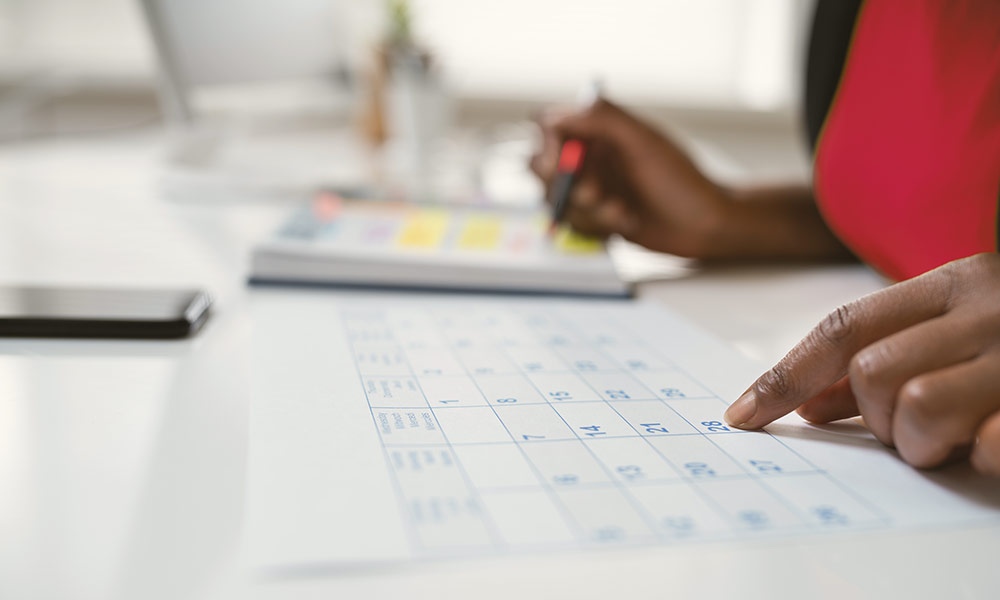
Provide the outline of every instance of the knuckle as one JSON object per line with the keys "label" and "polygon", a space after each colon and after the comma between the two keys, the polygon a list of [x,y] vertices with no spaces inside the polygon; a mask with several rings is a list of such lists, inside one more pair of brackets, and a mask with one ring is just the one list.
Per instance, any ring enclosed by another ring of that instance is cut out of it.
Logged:
{"label": "knuckle", "polygon": [[794,395],[796,387],[794,383],[794,379],[787,368],[783,364],[778,364],[773,367],[763,374],[754,384],[754,390],[758,397],[780,399],[789,397]]}
{"label": "knuckle", "polygon": [[815,335],[821,340],[829,344],[838,344],[853,336],[855,331],[854,316],[854,309],[852,305],[848,304],[839,307],[824,318],[815,329]]}
{"label": "knuckle", "polygon": [[848,375],[852,384],[856,389],[871,390],[887,383],[890,378],[891,366],[897,361],[898,351],[892,342],[888,340],[882,340],[863,349],[853,356],[848,364]]}
{"label": "knuckle", "polygon": [[852,385],[864,389],[871,388],[878,380],[882,372],[882,364],[879,353],[872,349],[865,349],[851,358],[848,367],[848,375]]}
{"label": "knuckle", "polygon": [[952,261],[931,272],[937,273],[944,279],[948,297],[953,301],[981,291],[983,285],[1000,286],[1000,253],[987,252]]}
{"label": "knuckle", "polygon": [[907,382],[900,388],[897,398],[898,409],[905,412],[907,417],[916,425],[924,429],[937,422],[940,412],[940,406],[933,388],[925,379],[918,377]]}
{"label": "knuckle", "polygon": [[900,455],[907,463],[917,468],[930,468],[940,465],[947,459],[956,443],[960,441],[949,431],[948,422],[942,417],[941,404],[932,387],[924,380],[917,378],[908,382],[900,389],[897,402],[900,420],[896,423],[906,423],[903,431],[895,431],[893,436]]}

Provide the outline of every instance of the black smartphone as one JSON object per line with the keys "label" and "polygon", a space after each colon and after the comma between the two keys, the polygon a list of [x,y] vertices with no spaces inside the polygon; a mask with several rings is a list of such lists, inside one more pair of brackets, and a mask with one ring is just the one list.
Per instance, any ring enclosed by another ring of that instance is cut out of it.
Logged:
{"label": "black smartphone", "polygon": [[92,338],[165,339],[181,338],[195,333],[207,320],[212,300],[208,294],[195,290],[123,289],[37,287],[0,287],[0,337]]}

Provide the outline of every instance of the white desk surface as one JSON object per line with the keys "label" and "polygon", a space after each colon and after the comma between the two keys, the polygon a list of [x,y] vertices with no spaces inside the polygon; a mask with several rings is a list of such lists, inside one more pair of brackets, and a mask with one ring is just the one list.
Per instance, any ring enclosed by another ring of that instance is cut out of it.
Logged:
{"label": "white desk surface", "polygon": [[[0,341],[0,598],[521,598],[696,597],[995,597],[1000,578],[994,564],[1000,529],[874,534],[754,543],[718,543],[597,553],[416,564],[392,568],[305,572],[299,577],[266,577],[245,571],[240,564],[247,428],[246,357],[248,290],[243,283],[249,242],[272,229],[289,204],[273,201],[234,202],[231,198],[166,201],[161,170],[162,139],[149,132],[104,139],[25,143],[0,148],[0,282],[9,283],[191,284],[208,288],[218,297],[217,311],[207,328],[193,340],[168,342]],[[642,285],[640,294],[669,306],[764,364],[775,361],[831,308],[883,286],[881,279],[860,265],[800,267],[712,268],[678,279]]]}

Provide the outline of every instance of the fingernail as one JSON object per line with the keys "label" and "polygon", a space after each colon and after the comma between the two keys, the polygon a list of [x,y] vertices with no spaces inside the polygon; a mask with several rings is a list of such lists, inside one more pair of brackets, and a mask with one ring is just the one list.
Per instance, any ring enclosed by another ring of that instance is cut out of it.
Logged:
{"label": "fingernail", "polygon": [[740,428],[745,428],[757,412],[756,399],[755,392],[751,389],[746,392],[729,407],[725,413],[724,418],[730,425]]}

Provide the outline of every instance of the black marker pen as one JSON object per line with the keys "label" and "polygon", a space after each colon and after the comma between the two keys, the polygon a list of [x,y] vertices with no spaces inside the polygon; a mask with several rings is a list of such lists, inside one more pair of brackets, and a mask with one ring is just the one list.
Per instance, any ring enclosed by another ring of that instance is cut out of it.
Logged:
{"label": "black marker pen", "polygon": [[[564,218],[568,207],[570,196],[578,178],[586,153],[586,146],[582,140],[572,138],[564,141],[561,148],[555,176],[550,189],[550,202],[552,206],[552,221],[549,232],[553,233]],[[592,105],[600,97],[601,89],[600,83],[595,80],[587,87],[582,90],[578,99],[578,103],[582,109]]]}

